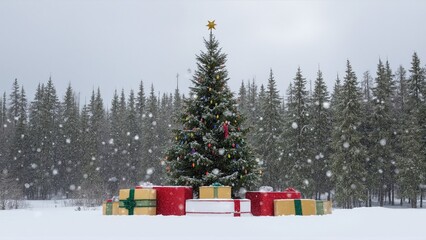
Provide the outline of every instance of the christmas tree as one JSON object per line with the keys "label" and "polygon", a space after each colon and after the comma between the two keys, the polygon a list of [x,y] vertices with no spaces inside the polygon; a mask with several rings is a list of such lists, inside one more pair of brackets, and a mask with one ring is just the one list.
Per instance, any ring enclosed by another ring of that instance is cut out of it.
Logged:
{"label": "christmas tree", "polygon": [[233,187],[233,196],[237,196],[241,190],[252,188],[259,182],[261,171],[245,139],[246,129],[241,128],[244,118],[237,109],[237,105],[232,93],[227,85],[228,75],[225,67],[226,59],[226,54],[221,53],[218,42],[212,32],[215,27],[214,21],[209,21],[208,27],[210,31],[209,40],[204,40],[207,50],[196,57],[197,67],[192,80],[193,85],[190,89],[190,98],[185,100],[185,104],[178,121],[181,123],[182,129],[175,130],[174,142],[171,148],[166,152],[166,170],[170,184],[192,186],[197,193],[199,186],[207,186],[215,183]]}

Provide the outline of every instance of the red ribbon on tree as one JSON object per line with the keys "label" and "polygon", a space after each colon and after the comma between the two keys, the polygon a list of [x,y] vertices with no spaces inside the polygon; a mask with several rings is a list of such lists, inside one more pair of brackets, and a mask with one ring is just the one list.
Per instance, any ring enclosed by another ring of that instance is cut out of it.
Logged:
{"label": "red ribbon on tree", "polygon": [[229,134],[228,123],[226,120],[223,126],[224,132],[224,137],[225,139],[228,138]]}

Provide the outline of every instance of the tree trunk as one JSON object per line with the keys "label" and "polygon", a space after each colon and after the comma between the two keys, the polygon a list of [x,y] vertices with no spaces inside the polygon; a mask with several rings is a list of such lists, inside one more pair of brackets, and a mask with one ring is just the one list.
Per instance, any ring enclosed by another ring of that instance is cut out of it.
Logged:
{"label": "tree trunk", "polygon": [[395,188],[394,190],[395,185],[393,184],[392,183],[391,190],[391,196],[392,194],[391,201],[391,205],[394,206],[395,204]]}
{"label": "tree trunk", "polygon": [[423,190],[421,190],[420,195],[420,208],[424,207],[423,206]]}

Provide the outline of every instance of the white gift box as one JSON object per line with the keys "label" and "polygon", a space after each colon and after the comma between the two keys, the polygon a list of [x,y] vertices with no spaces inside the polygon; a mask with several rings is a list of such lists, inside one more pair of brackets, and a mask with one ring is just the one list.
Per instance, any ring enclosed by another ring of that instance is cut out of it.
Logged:
{"label": "white gift box", "polygon": [[186,202],[186,215],[191,216],[226,216],[233,217],[248,216],[252,216],[251,211],[251,203],[249,199],[188,199]]}

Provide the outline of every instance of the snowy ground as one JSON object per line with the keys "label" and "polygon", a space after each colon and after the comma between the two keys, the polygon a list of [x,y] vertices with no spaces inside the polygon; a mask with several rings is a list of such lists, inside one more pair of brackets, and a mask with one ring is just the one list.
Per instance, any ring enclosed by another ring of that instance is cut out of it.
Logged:
{"label": "snowy ground", "polygon": [[175,240],[208,239],[257,239],[311,239],[320,240],[373,239],[394,240],[398,239],[419,240],[426,240],[425,222],[426,218],[426,209],[361,208],[350,210],[335,210],[332,215],[303,217],[299,216],[283,217],[250,217],[242,218],[220,217],[203,217],[127,216],[103,216],[99,207],[95,210],[75,211],[75,207],[64,207],[60,202],[48,201],[30,202],[31,208],[27,209],[0,211],[0,239],[5,240],[39,240],[70,240],[91,239],[95,240],[140,239],[171,239]]}

